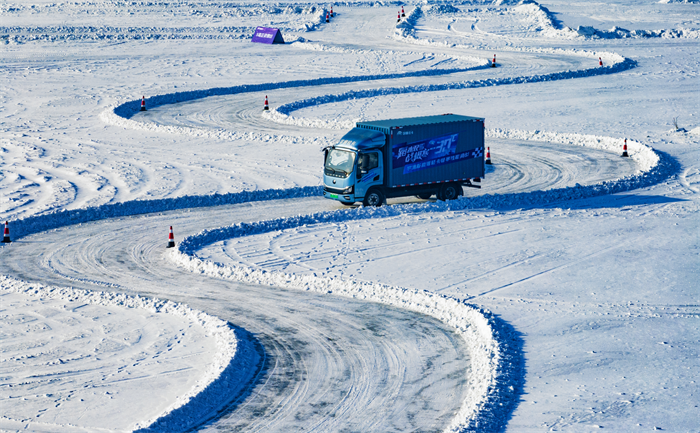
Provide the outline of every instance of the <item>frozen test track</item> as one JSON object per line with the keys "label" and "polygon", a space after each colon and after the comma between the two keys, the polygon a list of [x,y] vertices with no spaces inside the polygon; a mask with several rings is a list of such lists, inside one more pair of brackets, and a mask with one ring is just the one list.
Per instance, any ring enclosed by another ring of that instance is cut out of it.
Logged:
{"label": "frozen test track", "polygon": [[[69,281],[75,281],[76,277],[79,279],[83,277],[77,277],[76,269],[82,269],[83,266],[87,266],[89,263],[82,263],[77,268],[70,266],[72,265],[64,266],[62,263],[60,266],[56,266],[53,270],[60,275],[64,275]],[[573,178],[568,176],[571,173],[568,173],[563,176],[557,177],[555,175],[555,181],[560,183],[554,185],[560,185],[562,186],[569,185]],[[218,310],[211,310],[215,307],[206,306],[206,310],[214,313],[222,317],[228,317],[226,314],[220,315]],[[162,242],[161,236],[155,236],[159,239],[153,239],[152,242],[159,247]],[[517,172],[517,162],[510,161],[510,167],[515,167]],[[167,296],[177,300],[176,296],[178,296],[175,292]],[[97,253],[89,253],[94,256],[98,255],[102,255],[103,253],[98,251]],[[126,262],[122,256],[121,258],[115,262],[119,262],[122,260],[125,264]],[[240,323],[236,318],[230,319],[235,323]],[[591,179],[593,182],[601,180],[607,180],[605,179]],[[528,185],[530,188],[534,188],[535,184],[530,184]],[[187,302],[192,305],[198,305],[188,300]],[[633,164],[629,164],[629,169],[633,168]],[[61,229],[60,232],[64,232],[69,229]],[[65,258],[65,255],[61,252],[60,256]],[[65,269],[67,268],[72,268],[72,272]],[[98,273],[96,270],[95,275],[105,275]],[[139,289],[137,290],[141,293],[146,293]],[[205,303],[205,301],[200,299],[199,302]],[[215,301],[211,299],[210,303],[215,303]],[[254,128],[260,125],[253,125],[253,129]],[[157,291],[153,291],[152,294],[158,293]],[[251,107],[250,110],[254,110],[256,108]],[[201,226],[197,226],[197,230],[201,228]],[[103,269],[99,272],[105,272],[105,269]],[[57,280],[62,280],[63,278],[57,278],[56,276]],[[95,281],[101,281],[98,277]],[[164,220],[162,224],[167,225]],[[220,225],[223,221],[218,221]],[[314,207],[317,207],[315,203],[314,202]],[[99,248],[95,248],[96,252]],[[116,278],[117,276],[115,275],[112,277]],[[214,118],[215,118],[219,115],[215,115]],[[155,231],[160,230],[160,227]],[[278,127],[277,127],[277,129],[283,129]],[[92,259],[85,261],[92,261]],[[122,276],[123,279],[127,277]],[[546,162],[542,165],[546,165]],[[547,185],[547,182],[543,183]],[[526,190],[529,188],[523,188]],[[79,255],[75,257],[81,257]],[[65,279],[63,283],[65,285]],[[566,78],[571,78],[569,77],[563,77]],[[504,191],[498,191],[501,192],[506,192]],[[219,284],[224,284],[222,283],[216,283]],[[590,159],[595,159],[594,157]],[[555,172],[557,171],[555,167]],[[303,211],[308,211],[307,209]],[[88,283],[84,281],[83,283]],[[600,170],[601,172],[604,170]],[[183,296],[185,295],[178,295]],[[82,234],[85,235],[85,233]],[[51,260],[48,261],[51,262]]]}
{"label": "frozen test track", "polygon": [[450,422],[469,386],[462,373],[469,362],[463,343],[458,336],[435,320],[400,309],[394,309],[375,304],[310,293],[291,292],[277,288],[223,281],[175,269],[165,256],[164,228],[171,224],[176,227],[178,236],[221,224],[293,215],[311,206],[329,208],[335,205],[320,198],[290,201],[266,202],[116,219],[67,227],[23,238],[1,251],[0,272],[28,281],[40,281],[47,284],[132,293],[182,302],[240,326],[253,333],[263,346],[267,362],[256,386],[242,404],[237,401],[236,410],[215,421],[211,428],[286,431],[312,426],[325,431],[346,427],[366,431],[439,430]]}

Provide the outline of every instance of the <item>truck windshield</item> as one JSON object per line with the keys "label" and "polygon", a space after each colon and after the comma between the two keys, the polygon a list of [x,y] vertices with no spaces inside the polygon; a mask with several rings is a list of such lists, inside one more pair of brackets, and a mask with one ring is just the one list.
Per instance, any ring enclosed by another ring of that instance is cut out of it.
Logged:
{"label": "truck windshield", "polygon": [[327,174],[341,174],[345,177],[352,172],[356,155],[355,152],[348,151],[337,149],[331,149],[326,160],[325,171],[326,169]]}

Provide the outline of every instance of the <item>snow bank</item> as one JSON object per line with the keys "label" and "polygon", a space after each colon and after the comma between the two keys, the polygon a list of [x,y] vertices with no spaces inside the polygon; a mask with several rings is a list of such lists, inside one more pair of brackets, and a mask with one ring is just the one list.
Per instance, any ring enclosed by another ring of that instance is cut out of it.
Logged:
{"label": "snow bank", "polygon": [[206,231],[185,239],[172,254],[173,260],[180,266],[194,272],[247,283],[323,293],[375,302],[432,316],[455,329],[465,342],[469,351],[471,367],[466,373],[467,379],[472,386],[460,410],[446,431],[462,431],[466,429],[484,431],[501,428],[504,424],[502,416],[503,406],[511,407],[515,398],[515,383],[519,382],[518,364],[519,354],[515,353],[517,337],[489,312],[456,299],[429,292],[389,286],[382,284],[305,275],[301,276],[274,271],[270,272],[239,266],[227,266],[201,260],[191,253],[194,248],[217,241],[251,234],[297,227],[302,224],[332,221],[341,216],[353,215],[353,212],[328,212],[249,224],[239,224],[227,228]]}
{"label": "snow bank", "polygon": [[[211,276],[254,284],[268,285],[300,290],[309,290],[376,302],[429,315],[454,328],[463,338],[469,348],[473,368],[467,372],[468,379],[474,386],[447,431],[491,431],[500,429],[504,425],[508,407],[513,407],[518,381],[518,349],[513,331],[504,331],[505,327],[497,322],[489,312],[481,310],[460,300],[433,293],[373,283],[310,275],[298,275],[275,271],[259,270],[244,266],[223,265],[198,258],[195,252],[203,247],[223,240],[290,229],[312,224],[324,224],[366,219],[391,217],[411,213],[440,212],[473,208],[515,207],[550,204],[557,201],[590,197],[624,191],[650,185],[673,173],[672,163],[662,160],[652,149],[638,142],[628,141],[628,149],[640,168],[634,176],[596,185],[572,187],[518,194],[488,195],[445,202],[372,208],[347,209],[252,223],[240,223],[232,226],[203,231],[182,241],[171,257],[177,264],[191,271]],[[490,137],[558,142],[564,144],[584,146],[613,151],[620,151],[620,139],[587,135],[551,133],[536,131],[507,131],[498,129],[487,131]]]}
{"label": "snow bank", "polygon": [[[398,73],[352,76],[333,77],[238,86],[170,93],[151,97],[144,99],[148,108],[206,98],[208,97],[267,91],[277,89],[302,87],[354,82],[422,76],[430,76],[445,75],[479,69],[487,67],[488,62],[482,59],[463,56],[459,58],[473,61],[475,65],[463,68],[435,69]],[[99,118],[105,123],[130,129],[153,131],[175,134],[180,134],[224,140],[260,140],[267,141],[272,140],[292,143],[317,144],[324,142],[322,138],[305,138],[293,136],[267,134],[250,132],[244,133],[219,129],[211,129],[161,125],[150,122],[141,122],[130,119],[140,111],[141,100],[131,100],[110,107],[101,113]],[[297,42],[308,50],[308,44]]]}
{"label": "snow bank", "polygon": [[156,431],[186,430],[192,427],[204,417],[210,414],[212,408],[220,406],[224,398],[229,395],[229,389],[236,388],[241,378],[229,367],[237,352],[238,341],[233,331],[225,321],[193,309],[183,304],[135,295],[90,291],[79,289],[54,287],[28,283],[6,276],[0,276],[0,291],[19,293],[36,298],[53,299],[104,306],[113,306],[127,308],[139,308],[155,314],[166,314],[180,317],[203,328],[207,336],[214,339],[217,348],[205,373],[188,393],[176,396],[175,400],[158,418],[141,421],[136,427]]}
{"label": "snow bank", "polygon": [[526,19],[536,26],[535,30],[540,32],[545,36],[553,38],[559,38],[570,39],[580,37],[591,39],[662,38],[670,39],[675,38],[692,38],[696,39],[700,37],[700,31],[696,29],[683,29],[641,30],[629,30],[622,28],[614,27],[610,30],[599,30],[589,26],[580,26],[575,30],[561,25],[551,12],[545,7],[531,0],[514,8],[518,13],[525,15]]}
{"label": "snow bank", "polygon": [[278,106],[265,115],[265,117],[278,123],[310,127],[334,129],[348,129],[354,126],[354,121],[335,121],[307,118],[296,118],[289,115],[294,111],[318,105],[372,97],[401,94],[428,92],[528,83],[569,79],[616,73],[636,67],[635,61],[613,53],[566,50],[550,50],[549,52],[563,53],[587,57],[593,59],[602,58],[608,66],[588,68],[579,70],[558,72],[528,76],[495,78],[428,85],[418,85],[357,90],[353,90],[333,95],[323,95],[296,101]]}
{"label": "snow bank", "polygon": [[579,34],[565,26],[561,26],[552,13],[545,7],[533,1],[522,4],[514,8],[515,11],[525,16],[526,20],[534,25],[536,31],[540,32],[546,37],[570,39],[579,37]]}
{"label": "snow bank", "polygon": [[599,30],[589,26],[580,26],[575,30],[579,35],[593,39],[625,39],[634,38],[638,39],[645,38],[662,38],[666,39],[683,38],[689,38],[696,39],[700,38],[700,30],[694,29],[682,29],[646,30],[629,30],[618,27],[614,27],[609,30]]}
{"label": "snow bank", "polygon": [[315,196],[322,195],[322,188],[309,186],[286,189],[275,189],[223,194],[214,194],[203,196],[185,196],[174,198],[151,200],[138,200],[87,207],[81,209],[57,211],[42,215],[33,216],[10,222],[11,237],[13,240],[32,234],[70,225],[110,218],[190,208],[195,208],[271,200]]}
{"label": "snow bank", "polygon": [[406,14],[406,17],[400,22],[396,24],[395,29],[395,37],[402,39],[415,39],[415,26],[419,18],[423,16],[423,11],[420,6],[416,6]]}

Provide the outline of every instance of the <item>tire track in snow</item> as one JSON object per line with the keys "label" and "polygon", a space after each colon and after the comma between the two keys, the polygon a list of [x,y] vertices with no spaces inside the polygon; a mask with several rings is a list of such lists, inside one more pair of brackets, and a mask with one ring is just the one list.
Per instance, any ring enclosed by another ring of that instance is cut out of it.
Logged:
{"label": "tire track in snow", "polygon": [[[468,362],[464,355],[467,351],[457,336],[437,322],[403,310],[320,295],[291,292],[277,288],[218,281],[169,266],[161,228],[174,224],[180,233],[194,233],[204,225],[215,227],[225,221],[258,220],[266,216],[294,214],[310,205],[308,201],[294,202],[243,203],[237,206],[108,220],[64,228],[17,240],[8,248],[1,248],[0,273],[9,273],[26,280],[38,280],[95,290],[95,283],[119,284],[120,291],[174,299],[238,324],[257,335],[268,354],[269,365],[264,365],[261,378],[244,404],[217,420],[211,428],[283,431],[316,425],[322,430],[333,431],[345,428],[360,430],[435,430],[448,423],[460,404],[451,395],[467,393],[469,385],[459,374]],[[155,431],[173,430],[165,420],[156,425]],[[312,199],[315,206],[332,206],[318,199]],[[427,361],[439,353],[440,360]]]}

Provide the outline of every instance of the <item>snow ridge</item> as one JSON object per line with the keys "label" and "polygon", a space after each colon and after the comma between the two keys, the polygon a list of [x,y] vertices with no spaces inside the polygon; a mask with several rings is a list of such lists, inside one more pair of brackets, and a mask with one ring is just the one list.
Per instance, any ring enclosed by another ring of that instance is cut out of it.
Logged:
{"label": "snow ridge", "polygon": [[463,338],[469,349],[471,368],[466,372],[467,378],[473,385],[459,411],[446,431],[490,431],[501,428],[505,419],[502,415],[503,406],[512,407],[519,378],[519,354],[516,349],[518,338],[513,332],[488,311],[453,298],[430,292],[389,286],[382,284],[306,275],[300,276],[283,272],[258,270],[242,266],[227,266],[212,262],[205,262],[192,253],[192,247],[226,238],[245,236],[254,232],[288,228],[325,219],[333,220],[339,214],[349,215],[353,212],[329,212],[250,224],[240,224],[229,228],[209,231],[185,239],[170,256],[180,266],[190,271],[220,278],[261,285],[267,285],[306,291],[312,291],[380,303],[432,316],[452,327]]}
{"label": "snow ridge", "polygon": [[570,79],[616,73],[633,68],[637,65],[634,60],[611,53],[596,53],[592,56],[585,52],[576,52],[577,54],[592,58],[605,56],[609,66],[598,67],[571,71],[566,71],[528,76],[498,78],[466,81],[427,85],[419,85],[358,90],[353,90],[338,94],[330,95],[325,95],[304,99],[281,105],[271,110],[265,117],[278,123],[322,128],[347,129],[355,125],[353,121],[328,121],[319,119],[303,118],[296,118],[289,115],[293,112],[308,107],[357,99],[390,95],[439,91],[529,83]]}
{"label": "snow ridge", "polygon": [[307,186],[285,189],[273,189],[222,194],[214,194],[203,196],[189,196],[152,200],[139,200],[117,203],[113,203],[71,210],[61,210],[42,215],[37,215],[10,222],[11,236],[13,240],[28,235],[66,226],[104,219],[191,208],[205,207],[261,201],[317,196],[322,195],[322,188],[318,186]]}
{"label": "snow ridge", "polygon": [[[401,205],[379,208],[360,208],[310,214],[253,223],[242,223],[216,229],[206,230],[184,239],[170,257],[180,266],[191,271],[219,278],[299,290],[309,290],[376,302],[429,315],[454,328],[462,337],[469,348],[473,367],[467,374],[469,382],[477,385],[465,398],[460,410],[446,431],[492,431],[502,429],[514,404],[521,385],[519,339],[513,330],[497,320],[488,312],[457,299],[430,292],[390,286],[382,284],[311,275],[298,275],[275,271],[266,271],[243,266],[224,265],[198,258],[195,252],[207,245],[223,240],[290,229],[306,225],[398,216],[412,213],[441,212],[477,208],[522,207],[597,196],[639,188],[656,183],[669,176],[676,169],[670,160],[662,159],[653,149],[638,142],[629,142],[628,148],[640,169],[634,176],[590,186],[577,185],[573,187],[517,194],[491,195],[427,204]],[[537,131],[520,131],[492,130],[487,134],[492,137],[545,141],[550,140],[564,144],[587,146],[608,150],[619,149],[619,139],[586,135],[549,133]]]}
{"label": "snow ridge", "polygon": [[[477,65],[472,67],[415,71],[411,72],[354,76],[332,77],[251,85],[247,85],[172,93],[154,96],[145,99],[148,108],[200,99],[212,96],[217,96],[266,91],[277,89],[302,87],[318,85],[400,78],[420,76],[435,76],[486,68],[489,63],[485,60],[474,59]],[[309,144],[323,141],[323,139],[309,139],[291,136],[254,133],[244,133],[222,130],[217,130],[159,125],[151,122],[142,122],[131,120],[131,117],[139,112],[141,100],[132,100],[111,107],[101,113],[99,118],[105,123],[126,128],[154,131],[177,134],[183,134],[227,140],[249,139],[258,140],[274,138],[284,142]]]}
{"label": "snow ridge", "polygon": [[[187,394],[177,396],[175,401],[156,419],[146,420],[136,425],[138,429],[147,428],[148,431],[170,431],[174,428],[178,430],[184,430],[193,427],[193,423],[208,415],[212,409],[221,405],[220,395],[229,395],[229,389],[239,387],[241,380],[236,368],[232,368],[232,362],[237,354],[239,341],[228,323],[218,318],[190,308],[183,304],[135,295],[91,291],[73,288],[64,288],[32,284],[9,277],[0,275],[0,290],[4,291],[24,294],[33,297],[76,301],[103,306],[116,306],[126,308],[140,308],[152,313],[168,314],[181,317],[204,328],[207,335],[216,341],[217,352],[213,357],[206,373]],[[249,353],[244,358],[236,360],[244,365],[253,361]],[[150,429],[153,425],[168,426],[164,429]]]}

